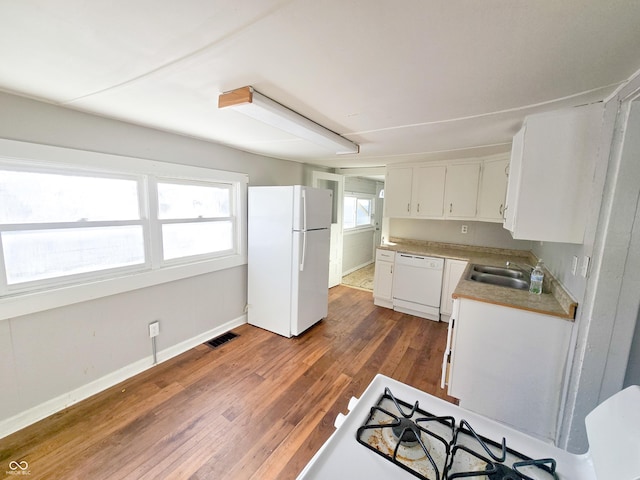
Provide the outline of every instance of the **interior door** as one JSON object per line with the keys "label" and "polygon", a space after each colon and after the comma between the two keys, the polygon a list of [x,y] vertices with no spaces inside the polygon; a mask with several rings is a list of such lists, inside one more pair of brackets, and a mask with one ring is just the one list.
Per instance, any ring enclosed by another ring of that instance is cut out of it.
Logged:
{"label": "interior door", "polygon": [[344,176],[326,172],[313,171],[313,187],[330,189],[333,193],[332,198],[332,214],[330,234],[330,261],[328,286],[331,287],[341,284],[342,276],[343,236],[343,207],[344,185]]}

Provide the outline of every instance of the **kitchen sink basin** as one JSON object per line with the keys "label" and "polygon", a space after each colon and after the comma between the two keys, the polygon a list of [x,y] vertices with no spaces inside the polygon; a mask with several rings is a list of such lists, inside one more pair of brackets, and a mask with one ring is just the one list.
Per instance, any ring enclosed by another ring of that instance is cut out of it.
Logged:
{"label": "kitchen sink basin", "polygon": [[503,267],[499,267],[480,265],[472,265],[469,273],[466,280],[468,280],[516,289],[525,290],[529,290],[529,282],[524,273],[518,270]]}
{"label": "kitchen sink basin", "polygon": [[472,265],[472,272],[476,274],[476,272],[513,278],[520,279],[524,279],[524,275],[522,271],[505,267],[500,267],[484,265]]}

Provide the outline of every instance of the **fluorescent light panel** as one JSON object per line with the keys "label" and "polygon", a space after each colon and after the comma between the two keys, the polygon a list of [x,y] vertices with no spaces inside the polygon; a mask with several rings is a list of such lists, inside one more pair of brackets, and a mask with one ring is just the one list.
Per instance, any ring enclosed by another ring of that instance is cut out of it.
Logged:
{"label": "fluorescent light panel", "polygon": [[248,86],[220,94],[218,108],[231,108],[255,119],[326,148],[338,154],[354,154],[359,152],[358,145],[265,96],[256,91],[252,87]]}

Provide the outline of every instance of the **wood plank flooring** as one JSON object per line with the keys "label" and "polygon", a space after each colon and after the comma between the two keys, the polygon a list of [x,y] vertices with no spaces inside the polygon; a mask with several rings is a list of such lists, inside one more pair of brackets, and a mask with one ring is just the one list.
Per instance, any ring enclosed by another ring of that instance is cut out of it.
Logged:
{"label": "wood plank flooring", "polygon": [[345,413],[349,397],[360,395],[376,373],[382,373],[452,402],[439,387],[440,367],[446,340],[446,325],[373,306],[372,293],[339,285],[330,290],[329,317],[296,339],[287,339],[248,325],[234,329],[239,337],[215,349],[202,345],[33,425],[0,440],[0,478],[16,478],[8,474],[10,461],[28,461],[31,479],[208,479],[294,479],[332,432],[334,419],[339,412]]}

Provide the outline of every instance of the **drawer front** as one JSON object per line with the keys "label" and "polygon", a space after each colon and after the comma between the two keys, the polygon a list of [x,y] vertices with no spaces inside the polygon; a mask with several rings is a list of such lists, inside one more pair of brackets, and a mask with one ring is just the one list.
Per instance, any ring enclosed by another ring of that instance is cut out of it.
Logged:
{"label": "drawer front", "polygon": [[377,249],[376,252],[376,261],[381,261],[394,262],[395,258],[395,251],[388,250],[382,249]]}

